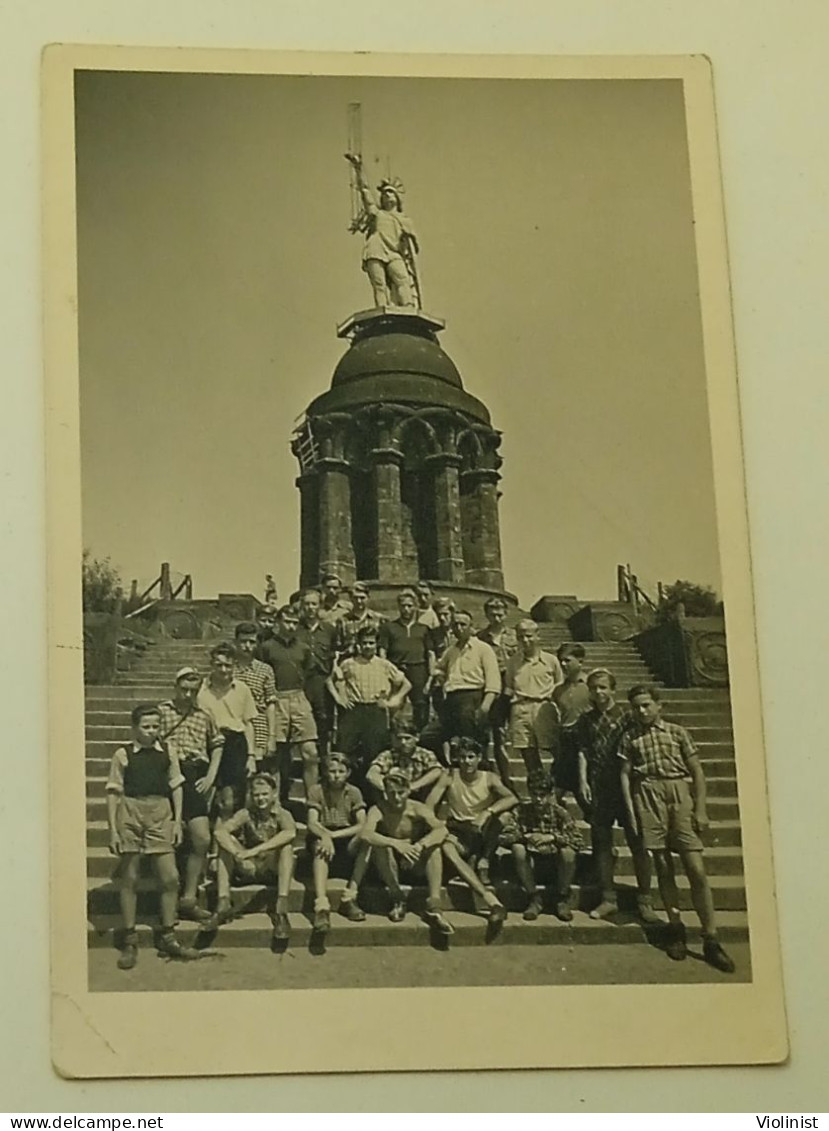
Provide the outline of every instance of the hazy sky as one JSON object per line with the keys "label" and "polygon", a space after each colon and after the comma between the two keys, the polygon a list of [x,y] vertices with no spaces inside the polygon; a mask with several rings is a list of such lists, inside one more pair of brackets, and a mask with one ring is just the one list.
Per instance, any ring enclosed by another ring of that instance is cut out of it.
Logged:
{"label": "hazy sky", "polygon": [[289,442],[294,420],[326,387],[345,345],[333,331],[351,312],[371,306],[370,287],[360,268],[360,237],[349,235],[350,197],[345,151],[347,103],[361,102],[366,167],[380,179],[388,153],[420,236],[424,308],[448,321],[440,343],[456,362],[468,391],[486,402],[503,437],[501,524],[506,586],[527,606],[544,592],[612,599],[617,562],[629,561],[646,582],[684,577],[720,586],[682,88],[673,81],[471,80],[88,73],[77,79],[77,122],[81,396],[85,546],[117,563],[125,579],[153,580],[162,559],[193,576],[197,595],[262,590],[264,572],[273,572],[283,595],[295,587],[299,565],[299,506]]}

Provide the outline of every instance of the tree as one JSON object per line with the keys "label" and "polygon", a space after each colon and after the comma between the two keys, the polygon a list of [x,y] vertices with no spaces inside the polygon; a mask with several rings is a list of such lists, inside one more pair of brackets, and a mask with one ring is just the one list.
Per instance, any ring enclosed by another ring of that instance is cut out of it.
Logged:
{"label": "tree", "polygon": [[657,620],[663,622],[676,618],[680,603],[684,608],[684,614],[689,617],[702,617],[721,616],[723,612],[723,603],[712,588],[687,581],[689,580],[678,580],[664,589],[663,598],[657,609]]}
{"label": "tree", "polygon": [[112,564],[109,558],[99,559],[94,558],[88,549],[84,549],[82,559],[82,606],[84,612],[93,612],[114,613],[123,596],[123,589],[121,579],[117,570]]}

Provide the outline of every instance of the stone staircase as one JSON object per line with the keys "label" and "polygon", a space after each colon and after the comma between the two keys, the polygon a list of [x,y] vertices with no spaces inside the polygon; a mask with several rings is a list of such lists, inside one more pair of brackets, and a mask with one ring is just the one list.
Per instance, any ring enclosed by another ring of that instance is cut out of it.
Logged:
{"label": "stone staircase", "polygon": [[[120,674],[118,684],[86,687],[86,777],[88,942],[92,946],[111,946],[112,930],[118,923],[118,895],[111,878],[115,863],[108,850],[105,783],[112,751],[130,737],[129,711],[138,702],[156,702],[171,696],[175,672],[187,662],[206,671],[209,649],[215,642],[161,640],[152,646],[131,671]],[[710,826],[705,835],[707,865],[724,939],[746,940],[748,934],[739,815],[729,695],[725,690],[663,689],[664,716],[687,727],[697,742],[707,780]],[[615,831],[618,856],[617,879],[621,912],[614,923],[594,922],[580,908],[569,925],[545,914],[536,922],[524,923],[520,915],[526,900],[513,877],[506,853],[496,861],[493,877],[498,894],[512,913],[498,938],[507,943],[617,943],[642,941],[642,930],[631,913],[634,894],[632,863],[620,829]],[[326,945],[430,945],[430,933],[419,917],[424,895],[418,888],[412,894],[410,912],[402,924],[391,924],[385,917],[387,899],[371,872],[361,891],[361,903],[369,915],[363,924],[352,924],[334,914]],[[304,848],[304,808],[301,783],[294,781],[290,804],[299,825],[297,874],[290,897],[291,946],[313,945],[311,926],[312,893],[309,867]],[[271,927],[265,911],[266,889],[250,885],[233,891],[234,907],[245,915],[221,928],[215,946],[268,946]],[[616,675],[620,700],[634,683],[653,681],[650,672],[632,643],[586,643],[587,667],[608,667]],[[444,907],[456,930],[451,945],[488,942],[486,923],[467,888],[452,878],[445,884]],[[150,876],[140,882],[139,905],[140,933],[148,944],[157,914],[157,900]],[[582,825],[585,845],[576,876],[579,908],[591,906],[590,829]],[[543,647],[553,650],[564,637],[559,627],[540,625]],[[686,880],[678,877],[685,918],[690,926],[696,927]],[[330,882],[330,899],[335,910],[345,881],[335,875]],[[520,790],[524,783],[523,762],[516,758],[511,769]]]}

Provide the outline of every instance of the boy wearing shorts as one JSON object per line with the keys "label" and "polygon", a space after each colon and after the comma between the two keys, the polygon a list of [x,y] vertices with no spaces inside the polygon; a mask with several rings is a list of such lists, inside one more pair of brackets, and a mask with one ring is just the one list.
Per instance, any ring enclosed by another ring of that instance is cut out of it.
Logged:
{"label": "boy wearing shorts", "polygon": [[518,800],[497,774],[481,768],[482,753],[480,744],[471,738],[460,738],[455,749],[455,766],[442,779],[427,801],[447,823],[449,835],[442,845],[443,854],[459,875],[487,906],[491,923],[500,925],[507,917],[507,911],[488,886],[490,863],[502,831],[502,816],[517,805]]}
{"label": "boy wearing shorts", "polygon": [[220,922],[227,922],[232,916],[230,896],[231,879],[244,883],[258,882],[276,888],[275,908],[271,913],[274,942],[281,942],[289,939],[288,901],[294,868],[293,844],[296,836],[296,826],[292,815],[279,804],[277,782],[271,774],[258,773],[253,776],[250,786],[250,807],[238,811],[226,820],[218,820],[215,831],[215,838],[219,850],[217,873],[218,900],[217,911]]}
{"label": "boy wearing shorts", "polygon": [[440,848],[447,835],[446,827],[427,806],[410,798],[408,779],[403,771],[394,767],[385,778],[383,799],[370,809],[360,837],[372,850],[372,858],[393,900],[388,919],[400,923],[406,916],[406,897],[400,885],[400,872],[424,872],[429,887],[424,918],[429,926],[445,936],[453,935],[454,929],[441,913],[442,855]]}
{"label": "boy wearing shorts", "polygon": [[618,905],[614,884],[613,826],[617,824],[622,828],[632,857],[637,884],[637,907],[640,919],[647,924],[660,922],[652,906],[651,893],[652,867],[650,857],[634,827],[630,824],[621,788],[621,763],[617,753],[621,737],[632,722],[630,712],[614,700],[615,678],[607,669],[595,669],[586,677],[592,705],[580,718],[577,724],[581,791],[591,807],[591,850],[600,891],[600,903],[589,912],[592,919],[608,919],[617,913]]}
{"label": "boy wearing shorts", "polygon": [[585,818],[589,818],[589,805],[581,790],[579,771],[577,723],[582,714],[592,706],[584,674],[585,649],[581,643],[564,643],[556,650],[563,674],[563,681],[556,686],[553,692],[553,700],[558,710],[560,718],[559,741],[553,763],[552,778],[559,800],[568,792],[573,794]]}
{"label": "boy wearing shorts", "polygon": [[179,918],[198,922],[206,931],[215,927],[215,917],[197,904],[198,888],[203,875],[211,840],[209,812],[223,751],[224,737],[211,716],[197,706],[197,696],[203,679],[195,668],[186,665],[177,672],[174,697],[157,705],[161,721],[160,740],[177,760],[184,779],[182,790],[182,816],[188,849],[184,871],[183,891],[179,903]]}
{"label": "boy wearing shorts", "polygon": [[332,751],[322,763],[322,782],[310,790],[308,800],[308,842],[311,853],[315,897],[313,929],[322,934],[330,929],[330,904],[327,893],[329,869],[338,852],[348,860],[350,877],[341,898],[339,911],[347,919],[354,922],[365,921],[365,914],[357,903],[358,890],[366,869],[369,853],[366,845],[358,839],[366,818],[366,807],[361,792],[349,782],[350,765],[346,755]]}
{"label": "boy wearing shorts", "polygon": [[705,778],[693,740],[684,727],[662,720],[658,689],[638,684],[628,692],[633,718],[632,726],[622,736],[619,748],[622,793],[631,826],[641,834],[646,849],[652,854],[660,893],[668,918],[668,938],[666,953],[674,960],[683,960],[687,954],[685,927],[681,919],[672,852],[678,853],[690,885],[693,905],[702,925],[704,958],[709,964],[726,973],[734,973],[734,963],[719,943],[712,894],[705,870],[700,832],[707,827]]}
{"label": "boy wearing shorts", "polygon": [[134,968],[138,955],[138,940],[136,931],[137,883],[142,855],[152,860],[160,888],[160,911],[161,929],[157,944],[159,954],[173,958],[189,957],[189,951],[180,944],[174,935],[179,881],[174,852],[182,837],[182,778],[177,759],[160,742],[161,719],[157,706],[139,705],[131,712],[132,742],[113,754],[106,790],[110,852],[120,859],[119,893],[123,933],[121,952],[117,965],[122,970]]}
{"label": "boy wearing shorts", "polygon": [[274,636],[260,644],[256,657],[271,665],[273,670],[276,688],[274,737],[277,751],[274,772],[280,797],[283,801],[287,800],[290,784],[290,770],[292,751],[297,750],[302,760],[305,792],[318,782],[319,774],[317,741],[318,733],[310,702],[305,694],[304,688],[314,666],[312,651],[307,642],[298,639],[299,617],[293,606],[285,605],[278,611]]}
{"label": "boy wearing shorts", "polygon": [[532,619],[524,619],[515,627],[519,650],[508,659],[504,677],[506,695],[510,704],[509,721],[509,739],[512,749],[519,752],[528,771],[542,769],[544,758],[551,762],[558,747],[560,726],[560,714],[553,700],[554,690],[564,679],[560,662],[556,656],[541,649],[537,625]]}
{"label": "boy wearing shorts", "polygon": [[516,873],[530,900],[522,918],[529,921],[537,919],[543,910],[542,894],[537,890],[534,861],[543,858],[552,858],[555,862],[555,913],[560,920],[568,922],[572,921],[571,890],[577,859],[577,854],[582,844],[581,835],[572,816],[558,802],[549,777],[544,770],[533,770],[528,776],[529,799],[519,803],[514,820],[506,822],[500,843],[511,848]]}
{"label": "boy wearing shorts", "polygon": [[210,716],[225,738],[217,780],[217,809],[225,817],[244,806],[247,789],[248,775],[256,771],[255,743],[253,723],[258,712],[251,690],[245,682],[234,677],[235,649],[228,643],[220,643],[210,650],[210,672],[198,692],[197,705]]}

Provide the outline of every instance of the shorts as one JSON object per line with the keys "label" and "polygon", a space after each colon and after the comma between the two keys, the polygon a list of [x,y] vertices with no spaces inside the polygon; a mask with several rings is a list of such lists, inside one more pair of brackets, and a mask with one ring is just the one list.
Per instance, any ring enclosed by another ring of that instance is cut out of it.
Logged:
{"label": "shorts", "polygon": [[598,777],[595,781],[591,781],[592,797],[590,820],[593,826],[609,829],[616,824],[623,828],[629,828],[630,823],[621,788],[621,784],[617,773],[614,777]]}
{"label": "shorts", "polygon": [[317,726],[309,700],[301,689],[278,693],[275,704],[276,716],[275,739],[277,743],[298,743],[316,741],[318,737]]}
{"label": "shorts", "polygon": [[639,823],[645,848],[652,851],[669,849],[675,851],[703,851],[703,846],[694,821],[694,804],[690,783],[683,779],[633,779],[633,802]]}
{"label": "shorts", "polygon": [[170,854],[174,852],[173,837],[173,815],[170,800],[162,796],[136,797],[122,796],[117,810],[116,825],[124,854],[156,855]]}
{"label": "shorts", "polygon": [[510,741],[514,749],[552,750],[555,743],[558,724],[557,712],[553,704],[547,700],[526,700],[518,699],[513,702],[510,716],[509,733]]}
{"label": "shorts", "polygon": [[242,732],[227,730],[223,730],[225,742],[215,784],[220,789],[229,785],[234,791],[234,795],[243,800],[247,789],[247,771],[248,749],[246,737]]}
{"label": "shorts", "polygon": [[195,788],[195,783],[206,775],[209,764],[199,759],[181,761],[180,768],[184,779],[182,797],[182,820],[186,823],[196,818],[209,816],[209,803],[211,790],[200,794]]}

